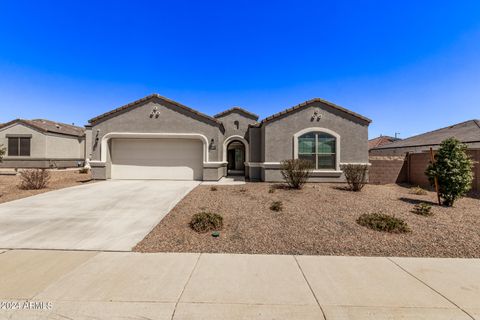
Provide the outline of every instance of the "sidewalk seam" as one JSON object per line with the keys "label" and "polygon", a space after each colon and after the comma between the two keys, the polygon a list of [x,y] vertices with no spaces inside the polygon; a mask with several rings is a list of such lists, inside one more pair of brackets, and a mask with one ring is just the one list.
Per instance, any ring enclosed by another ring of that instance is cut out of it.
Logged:
{"label": "sidewalk seam", "polygon": [[190,274],[189,275],[185,284],[183,287],[181,292],[176,303],[175,304],[174,309],[172,314],[171,319],[172,320],[174,319],[177,308],[183,295],[186,288],[192,277],[194,272],[196,269],[201,256],[203,255],[200,252]]}
{"label": "sidewalk seam", "polygon": [[324,319],[327,320],[326,315],[314,291],[307,279],[305,274],[298,261],[296,256],[293,256],[294,259],[301,273],[309,288],[322,313]]}
{"label": "sidewalk seam", "polygon": [[399,268],[406,273],[436,293],[452,304],[472,319],[474,320],[476,319],[465,310],[443,294],[422,280],[393,260],[389,257],[386,257],[387,259],[388,260]]}

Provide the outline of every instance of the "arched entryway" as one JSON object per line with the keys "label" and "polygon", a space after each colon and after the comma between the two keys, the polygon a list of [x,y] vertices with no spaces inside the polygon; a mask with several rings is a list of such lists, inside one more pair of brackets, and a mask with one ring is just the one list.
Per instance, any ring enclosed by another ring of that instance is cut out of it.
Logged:
{"label": "arched entryway", "polygon": [[226,149],[227,153],[227,175],[234,176],[245,176],[245,169],[246,153],[245,146],[242,141],[234,140],[229,142]]}

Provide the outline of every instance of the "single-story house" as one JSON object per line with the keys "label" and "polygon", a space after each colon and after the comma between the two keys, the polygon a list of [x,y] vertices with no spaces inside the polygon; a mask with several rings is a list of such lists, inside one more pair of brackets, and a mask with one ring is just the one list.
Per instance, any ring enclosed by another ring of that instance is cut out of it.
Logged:
{"label": "single-story house", "polygon": [[238,107],[231,108],[214,116],[207,115],[157,94],[153,94],[91,119],[87,128],[87,140],[91,138],[92,148],[90,165],[95,179],[144,179],[217,180],[227,175],[240,174],[253,181],[281,181],[281,160],[296,158],[311,160],[314,168],[311,181],[343,181],[341,163],[357,163],[368,164],[368,127],[371,120],[347,109],[318,98],[310,100],[259,121],[257,115]]}
{"label": "single-story house", "polygon": [[85,129],[77,126],[41,119],[27,120],[17,119],[0,125],[0,145],[7,149],[0,167],[7,168],[63,168],[83,166],[85,159],[85,152],[87,148],[85,141]]}
{"label": "single-story house", "polygon": [[381,135],[377,137],[369,140],[368,143],[368,148],[369,150],[391,143],[402,139],[394,137]]}
{"label": "single-story house", "polygon": [[429,132],[414,136],[370,149],[370,155],[375,156],[403,156],[408,153],[419,153],[429,151],[431,146],[433,150],[438,149],[442,141],[450,137],[454,137],[467,145],[469,149],[480,149],[480,120],[471,120],[456,124]]}

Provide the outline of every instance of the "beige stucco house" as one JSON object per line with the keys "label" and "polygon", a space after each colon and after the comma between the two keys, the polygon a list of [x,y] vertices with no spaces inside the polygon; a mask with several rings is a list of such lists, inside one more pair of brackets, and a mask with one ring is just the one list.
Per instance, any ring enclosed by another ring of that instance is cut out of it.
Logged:
{"label": "beige stucco house", "polygon": [[0,166],[6,168],[63,168],[83,166],[87,147],[85,143],[85,132],[84,128],[57,122],[41,119],[27,120],[17,119],[1,125],[0,126],[0,144],[6,149],[6,153]]}
{"label": "beige stucco house", "polygon": [[91,143],[91,163],[94,179],[167,179],[190,180],[217,180],[227,175],[243,175],[251,180],[268,181],[281,181],[280,164],[284,159],[301,158],[311,161],[314,168],[311,181],[343,181],[344,177],[341,168],[342,163],[368,163],[368,126],[372,120],[320,98],[310,100],[259,121],[257,115],[239,107],[231,108],[212,117],[157,94],[153,94],[93,118],[86,128],[87,144]]}

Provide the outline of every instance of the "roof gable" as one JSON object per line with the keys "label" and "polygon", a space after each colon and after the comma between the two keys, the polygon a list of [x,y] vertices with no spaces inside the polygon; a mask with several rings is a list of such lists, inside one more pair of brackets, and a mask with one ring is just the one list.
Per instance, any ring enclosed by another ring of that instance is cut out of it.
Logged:
{"label": "roof gable", "polygon": [[90,124],[94,125],[102,121],[106,120],[133,109],[152,101],[162,101],[172,105],[181,109],[186,112],[194,114],[215,125],[222,126],[222,124],[219,120],[188,107],[177,102],[162,96],[158,94],[152,94],[145,97],[110,111],[89,120]]}
{"label": "roof gable", "polygon": [[473,142],[480,142],[480,120],[470,120],[456,124],[418,135],[398,141],[393,142],[389,144],[377,147],[374,149],[385,149],[420,146],[439,145],[444,140],[451,137],[454,137],[464,143]]}
{"label": "roof gable", "polygon": [[318,98],[313,99],[309,100],[280,112],[272,115],[266,118],[261,121],[261,125],[270,122],[297,111],[302,110],[311,106],[316,103],[320,103],[341,112],[358,119],[358,120],[362,121],[366,124],[370,124],[372,120],[345,108],[339,106],[328,101]]}
{"label": "roof gable", "polygon": [[220,118],[232,113],[237,113],[242,115],[253,120],[257,121],[259,117],[259,116],[244,109],[240,107],[233,107],[231,108],[226,110],[215,115],[214,114],[214,118]]}
{"label": "roof gable", "polygon": [[70,136],[81,137],[85,135],[84,129],[80,127],[63,123],[42,119],[24,120],[26,119],[16,119],[7,123],[1,124],[0,129],[8,127],[15,124],[21,124],[43,133],[53,133]]}

